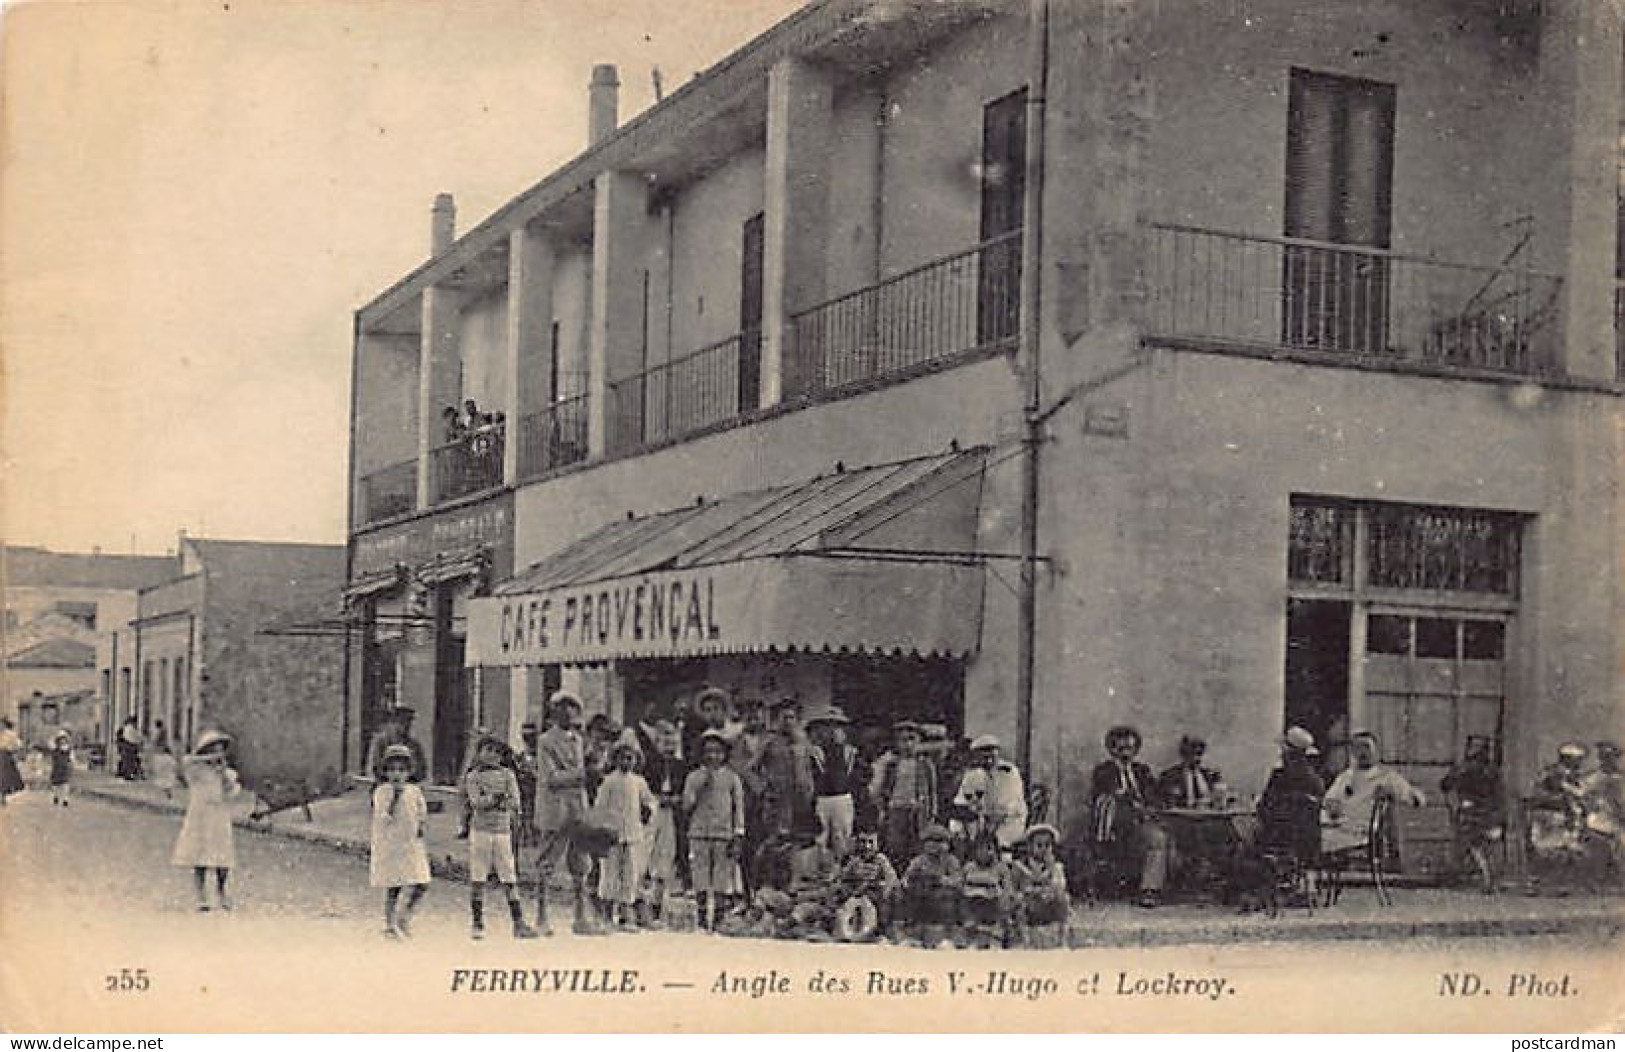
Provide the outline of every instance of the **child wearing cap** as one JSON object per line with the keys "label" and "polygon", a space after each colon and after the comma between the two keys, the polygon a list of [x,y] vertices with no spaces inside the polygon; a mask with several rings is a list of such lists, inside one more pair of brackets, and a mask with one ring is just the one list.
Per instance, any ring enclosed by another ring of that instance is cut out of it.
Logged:
{"label": "child wearing cap", "polygon": [[889,858],[912,859],[919,851],[921,832],[936,820],[936,807],[939,794],[937,770],[930,757],[920,751],[922,737],[921,726],[912,720],[900,720],[893,726],[894,748],[881,756],[875,765],[868,792],[878,814],[882,849]]}
{"label": "child wearing cap", "polygon": [[188,802],[181,829],[172,853],[172,864],[192,868],[197,910],[206,912],[211,908],[207,892],[207,871],[214,871],[217,898],[220,909],[232,909],[226,888],[229,874],[235,863],[231,802],[240,792],[238,773],[229,765],[228,754],[231,738],[222,732],[211,730],[201,734],[193,753],[184,759],[180,767],[180,777],[188,789]]}
{"label": "child wearing cap", "polygon": [[690,772],[684,782],[683,805],[690,819],[688,828],[691,884],[699,901],[700,927],[710,929],[731,898],[742,890],[739,861],[745,827],[743,786],[737,774],[726,765],[730,744],[721,732],[707,731],[701,737],[702,766]]}
{"label": "child wearing cap", "polygon": [[538,933],[526,923],[517,892],[517,876],[511,831],[519,816],[518,784],[514,773],[504,764],[505,744],[494,738],[486,737],[477,741],[475,766],[463,778],[463,794],[470,817],[468,838],[470,879],[471,935],[476,940],[484,938],[484,886],[493,873],[503,888],[511,916],[513,937],[517,939],[535,938]]}
{"label": "child wearing cap", "polygon": [[897,910],[897,920],[908,928],[908,933],[925,946],[935,946],[942,941],[947,930],[957,924],[962,877],[959,861],[949,850],[949,832],[941,825],[932,825],[922,832],[922,852],[910,862],[903,875]]}
{"label": "child wearing cap", "polygon": [[[396,744],[385,747],[380,763],[384,782],[374,790],[372,802],[371,845],[369,865],[370,886],[385,889],[385,937],[396,938],[410,935],[411,917],[430,881],[430,872],[423,839],[423,828],[429,811],[421,789],[408,781],[414,769],[414,757],[409,747]],[[399,901],[403,888],[409,889],[404,908]]]}
{"label": "child wearing cap", "polygon": [[1020,857],[1013,863],[1012,872],[1018,903],[1018,922],[1029,944],[1033,943],[1033,930],[1064,924],[1068,915],[1069,905],[1066,876],[1063,864],[1056,856],[1058,833],[1055,827],[1045,822],[1028,828]]}
{"label": "child wearing cap", "polygon": [[659,803],[639,771],[643,761],[642,752],[630,732],[611,747],[609,770],[600,784],[594,805],[593,822],[613,836],[613,842],[600,863],[598,895],[608,909],[610,923],[624,930],[634,929],[633,907],[638,900],[646,861],[650,826]]}

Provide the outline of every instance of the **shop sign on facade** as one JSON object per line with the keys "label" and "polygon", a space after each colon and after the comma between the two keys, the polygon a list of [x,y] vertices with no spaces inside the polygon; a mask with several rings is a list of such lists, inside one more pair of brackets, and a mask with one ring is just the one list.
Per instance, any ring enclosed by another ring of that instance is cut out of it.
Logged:
{"label": "shop sign on facade", "polygon": [[512,546],[512,493],[505,493],[482,502],[395,524],[355,536],[351,577],[389,570],[398,565],[417,566],[445,552],[487,545],[493,553],[493,570],[501,575],[510,571]]}
{"label": "shop sign on facade", "polygon": [[471,665],[503,666],[592,663],[624,658],[671,658],[780,649],[810,649],[963,654],[975,649],[979,636],[981,577],[979,568],[948,565],[837,565],[825,560],[765,558],[638,575],[519,594],[472,599],[469,603],[467,661]]}

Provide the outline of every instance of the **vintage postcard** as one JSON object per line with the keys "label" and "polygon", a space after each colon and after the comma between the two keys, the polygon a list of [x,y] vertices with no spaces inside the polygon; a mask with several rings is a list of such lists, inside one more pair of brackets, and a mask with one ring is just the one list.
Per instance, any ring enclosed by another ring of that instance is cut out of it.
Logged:
{"label": "vintage postcard", "polygon": [[33,0],[1,11],[0,348],[4,355],[4,620],[0,630],[0,1028],[21,1033],[612,1031],[1615,1032],[1625,1020],[1622,385],[1622,23],[1611,0],[307,0]]}

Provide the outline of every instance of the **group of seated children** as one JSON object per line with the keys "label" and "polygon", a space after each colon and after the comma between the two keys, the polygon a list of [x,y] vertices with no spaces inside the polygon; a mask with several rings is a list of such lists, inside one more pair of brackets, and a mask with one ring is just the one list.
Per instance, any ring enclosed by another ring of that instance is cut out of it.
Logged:
{"label": "group of seated children", "polygon": [[1064,869],[1056,854],[1058,832],[1052,825],[1040,824],[1029,828],[1007,858],[991,833],[970,842],[965,860],[954,853],[948,829],[936,824],[923,830],[920,853],[906,864],[901,876],[880,848],[879,835],[871,829],[858,830],[851,855],[837,865],[810,830],[767,853],[760,885],[748,909],[720,927],[725,933],[825,941],[894,941],[934,947],[948,941],[960,947],[1060,946],[1069,909]]}

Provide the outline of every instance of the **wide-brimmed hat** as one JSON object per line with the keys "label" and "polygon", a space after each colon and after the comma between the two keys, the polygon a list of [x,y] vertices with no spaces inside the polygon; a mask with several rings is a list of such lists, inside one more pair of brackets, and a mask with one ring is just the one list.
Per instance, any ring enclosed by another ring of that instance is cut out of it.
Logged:
{"label": "wide-brimmed hat", "polygon": [[708,729],[700,735],[700,742],[703,749],[704,742],[713,741],[720,743],[726,749],[731,751],[732,747],[732,742],[729,737],[720,731],[713,729]]}
{"label": "wide-brimmed hat", "polygon": [[810,715],[805,717],[804,722],[808,725],[823,723],[828,723],[845,725],[851,722],[844,712],[838,705],[830,704],[813,711]]}
{"label": "wide-brimmed hat", "polygon": [[1316,748],[1313,735],[1303,727],[1293,726],[1287,729],[1280,740],[1282,745],[1310,756],[1318,755],[1320,751]]}
{"label": "wide-brimmed hat", "polygon": [[717,700],[725,707],[730,704],[731,698],[726,691],[716,687],[706,687],[698,692],[694,697],[693,704],[696,709],[700,708],[706,702],[710,700]]}
{"label": "wide-brimmed hat", "polygon": [[918,735],[923,733],[922,725],[917,721],[907,718],[896,720],[892,726],[893,733],[908,732],[912,732]]}
{"label": "wide-brimmed hat", "polygon": [[1029,841],[1037,834],[1047,834],[1058,843],[1060,836],[1058,829],[1050,824],[1041,822],[1026,829],[1021,838],[1025,841]]}
{"label": "wide-brimmed hat", "polygon": [[72,736],[68,730],[64,729],[59,729],[52,737],[53,741],[71,740]]}
{"label": "wide-brimmed hat", "polygon": [[230,744],[232,740],[231,736],[222,731],[212,729],[203,731],[198,738],[194,747],[194,753],[200,753],[209,748],[218,744]]}
{"label": "wide-brimmed hat", "polygon": [[1001,743],[999,739],[996,735],[988,734],[984,734],[975,738],[970,745],[970,750],[974,752],[986,749],[997,749],[1001,747]]}
{"label": "wide-brimmed hat", "polygon": [[1586,746],[1577,742],[1567,742],[1560,745],[1557,751],[1560,758],[1582,759],[1589,754]]}
{"label": "wide-brimmed hat", "polygon": [[926,827],[922,832],[920,838],[922,842],[926,842],[934,840],[947,841],[951,839],[950,834],[946,827],[938,824],[933,824]]}
{"label": "wide-brimmed hat", "polygon": [[572,705],[579,710],[583,708],[582,702],[574,693],[564,689],[560,689],[553,692],[548,701],[548,711],[552,712],[565,705]]}

